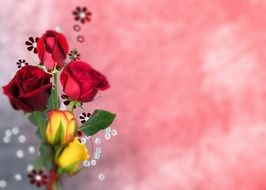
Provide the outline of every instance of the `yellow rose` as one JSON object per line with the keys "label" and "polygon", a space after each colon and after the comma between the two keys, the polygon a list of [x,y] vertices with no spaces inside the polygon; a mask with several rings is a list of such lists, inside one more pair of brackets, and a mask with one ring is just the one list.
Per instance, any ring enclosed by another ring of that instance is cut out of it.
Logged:
{"label": "yellow rose", "polygon": [[82,145],[78,139],[79,138],[75,138],[73,142],[69,143],[68,145],[63,151],[59,157],[57,161],[57,165],[62,169],[66,171],[67,173],[71,174],[75,173],[78,169],[81,162],[89,159],[90,157],[87,148],[83,143]]}
{"label": "yellow rose", "polygon": [[78,126],[75,117],[72,112],[66,111],[56,110],[52,110],[48,112],[48,123],[46,131],[46,135],[47,139],[50,144],[58,144],[65,145],[69,143],[74,139]]}

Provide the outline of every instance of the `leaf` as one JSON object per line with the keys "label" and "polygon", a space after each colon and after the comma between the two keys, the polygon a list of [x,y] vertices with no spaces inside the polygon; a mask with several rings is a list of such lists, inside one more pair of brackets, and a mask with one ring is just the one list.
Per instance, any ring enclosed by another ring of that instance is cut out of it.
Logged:
{"label": "leaf", "polygon": [[34,169],[39,170],[41,170],[43,167],[43,160],[41,156],[38,156],[35,161],[34,164]]}
{"label": "leaf", "polygon": [[63,185],[60,179],[58,180],[54,183],[54,190],[63,190]]}
{"label": "leaf", "polygon": [[40,139],[45,140],[46,140],[46,129],[47,125],[43,125],[39,127],[38,127],[36,131],[36,133],[39,137]]}
{"label": "leaf", "polygon": [[34,125],[38,126],[36,133],[40,138],[44,140],[45,138],[45,134],[47,123],[47,119],[48,121],[47,116],[48,118],[47,113],[47,111],[46,110],[42,112],[39,112],[39,111],[31,113],[28,117],[29,121]]}
{"label": "leaf", "polygon": [[53,152],[52,148],[49,144],[43,143],[42,143],[39,148],[40,156],[42,164],[47,170],[51,170],[53,165]]}
{"label": "leaf", "polygon": [[48,100],[48,110],[59,109],[60,105],[60,100],[57,94],[57,88],[53,87],[51,91],[51,93]]}
{"label": "leaf", "polygon": [[61,142],[62,140],[63,142],[64,136],[64,128],[62,124],[62,122],[60,122],[60,124],[57,130],[55,138],[54,144],[60,144]]}
{"label": "leaf", "polygon": [[116,115],[110,112],[102,110],[95,110],[91,116],[89,120],[88,120],[81,126],[80,130],[84,132],[87,136],[91,136],[95,134],[101,130],[106,128],[111,125],[116,116]]}
{"label": "leaf", "polygon": [[63,168],[59,168],[58,170],[58,174],[61,175],[65,173],[68,173],[70,175],[75,175],[77,171],[77,167],[79,166],[80,162],[81,161],[76,161],[76,162],[69,164],[67,167]]}
{"label": "leaf", "polygon": [[43,123],[45,120],[46,119],[42,118],[43,114],[42,116],[41,112],[37,111],[36,112],[32,112],[28,117],[29,121],[34,125],[39,126],[43,125]]}
{"label": "leaf", "polygon": [[56,146],[54,147],[55,153],[55,160],[57,160],[61,154],[65,147],[66,146],[64,146],[58,145],[60,146]]}
{"label": "leaf", "polygon": [[37,126],[39,126],[39,122],[38,119],[37,119],[35,114],[34,113],[34,112],[28,116],[29,121],[34,125]]}

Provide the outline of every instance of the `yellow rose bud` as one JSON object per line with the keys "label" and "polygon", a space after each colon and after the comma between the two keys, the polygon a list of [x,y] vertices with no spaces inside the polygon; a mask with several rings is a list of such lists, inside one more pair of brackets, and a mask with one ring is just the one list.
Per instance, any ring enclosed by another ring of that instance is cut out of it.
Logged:
{"label": "yellow rose bud", "polygon": [[73,142],[69,143],[68,145],[63,151],[59,157],[57,161],[58,166],[66,172],[70,174],[71,174],[75,173],[78,169],[81,162],[89,159],[90,156],[89,156],[87,148],[83,143],[82,145],[78,139],[79,138],[75,138]]}
{"label": "yellow rose bud", "polygon": [[74,139],[78,126],[75,117],[72,112],[66,111],[56,110],[52,110],[48,112],[48,123],[46,131],[46,135],[47,139],[50,144],[59,144],[64,145],[70,143]]}

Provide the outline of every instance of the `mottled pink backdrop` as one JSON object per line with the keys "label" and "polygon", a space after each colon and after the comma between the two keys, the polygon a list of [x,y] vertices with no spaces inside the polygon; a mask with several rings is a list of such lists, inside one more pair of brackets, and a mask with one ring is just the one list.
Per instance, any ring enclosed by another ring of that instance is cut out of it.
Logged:
{"label": "mottled pink backdrop", "polygon": [[[39,36],[47,29],[54,29],[56,25],[61,25],[72,47],[77,47],[83,60],[90,62],[96,68],[107,75],[111,84],[111,89],[100,94],[96,101],[87,105],[87,109],[101,108],[111,110],[119,114],[113,127],[119,130],[119,136],[104,145],[103,158],[97,167],[71,179],[65,179],[66,190],[76,189],[119,190],[266,190],[266,184],[266,100],[266,53],[266,2],[262,0],[107,0],[44,0],[40,1],[28,0],[1,0],[0,13],[0,34],[1,86],[11,79],[9,74],[17,69],[15,63],[19,57],[27,56],[24,43],[28,36]],[[74,22],[71,12],[78,5],[86,5],[93,14],[91,23],[84,25],[81,32],[85,37],[85,41],[82,45],[76,42],[76,34],[72,28]],[[106,180],[101,182],[94,177],[93,172],[105,172]],[[1,104],[8,100],[1,96]],[[11,108],[1,108],[7,110],[11,112]]]}

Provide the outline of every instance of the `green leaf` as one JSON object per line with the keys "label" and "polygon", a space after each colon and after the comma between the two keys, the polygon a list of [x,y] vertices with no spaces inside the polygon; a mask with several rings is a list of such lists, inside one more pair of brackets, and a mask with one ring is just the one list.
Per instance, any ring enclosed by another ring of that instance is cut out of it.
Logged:
{"label": "green leaf", "polygon": [[45,140],[46,140],[46,129],[47,125],[43,125],[39,127],[38,127],[36,131],[36,133],[39,137],[40,139]]}
{"label": "green leaf", "polygon": [[65,147],[66,146],[64,146],[58,145],[60,146],[56,146],[54,147],[55,153],[55,160],[57,160],[63,151]]}
{"label": "green leaf", "polygon": [[35,161],[34,164],[34,169],[39,170],[41,170],[43,167],[43,160],[41,156],[38,156]]}
{"label": "green leaf", "polygon": [[49,144],[43,143],[42,143],[39,148],[40,156],[42,164],[47,170],[51,170],[53,165],[53,152],[52,148]]}
{"label": "green leaf", "polygon": [[54,142],[54,144],[60,144],[61,142],[62,140],[63,142],[64,136],[64,128],[62,122],[60,122],[60,124],[57,130]]}
{"label": "green leaf", "polygon": [[41,112],[37,111],[36,112],[32,112],[28,117],[29,121],[34,125],[39,126],[43,125],[43,123],[45,120],[43,117],[42,119],[43,115]]}
{"label": "green leaf", "polygon": [[68,165],[67,167],[63,168],[59,168],[58,171],[58,175],[63,175],[61,174],[68,173],[70,175],[75,175],[78,170],[77,169],[78,165],[79,167],[80,161],[77,161],[73,163]]}
{"label": "green leaf", "polygon": [[35,112],[34,112],[28,116],[29,121],[34,125],[37,126],[39,126],[39,121],[37,117],[36,116]]}
{"label": "green leaf", "polygon": [[60,179],[59,179],[55,182],[54,186],[54,190],[63,190],[63,185]]}
{"label": "green leaf", "polygon": [[28,117],[29,121],[34,125],[38,126],[36,133],[40,138],[40,139],[44,140],[45,138],[45,134],[47,123],[47,119],[48,121],[47,116],[48,118],[47,113],[47,111],[46,110],[42,112],[36,111],[38,112],[32,112]]}
{"label": "green leaf", "polygon": [[59,109],[60,105],[60,100],[57,94],[57,88],[55,87],[53,87],[50,95],[48,101],[48,110],[50,110]]}
{"label": "green leaf", "polygon": [[80,130],[84,132],[87,136],[91,136],[95,134],[101,130],[106,128],[112,124],[113,120],[114,120],[116,115],[110,112],[102,110],[95,110],[91,116],[89,120],[88,120],[81,126]]}

